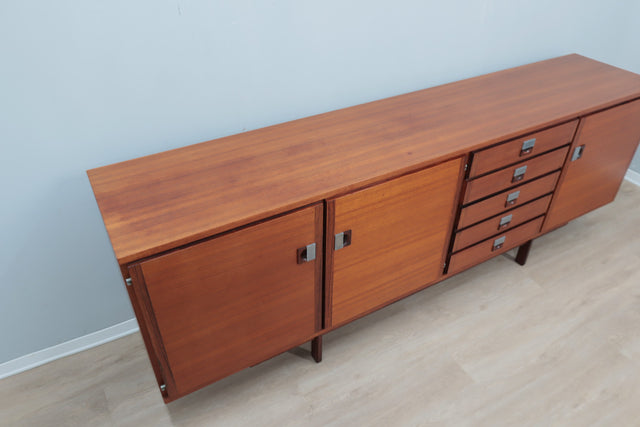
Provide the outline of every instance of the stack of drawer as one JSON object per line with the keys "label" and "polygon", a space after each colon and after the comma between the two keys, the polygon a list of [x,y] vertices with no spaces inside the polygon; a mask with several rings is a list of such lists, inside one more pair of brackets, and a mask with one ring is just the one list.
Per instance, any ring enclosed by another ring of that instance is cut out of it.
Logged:
{"label": "stack of drawer", "polygon": [[539,233],[579,120],[576,120],[515,139],[473,153],[461,206],[453,237],[447,273],[455,273],[531,240]]}

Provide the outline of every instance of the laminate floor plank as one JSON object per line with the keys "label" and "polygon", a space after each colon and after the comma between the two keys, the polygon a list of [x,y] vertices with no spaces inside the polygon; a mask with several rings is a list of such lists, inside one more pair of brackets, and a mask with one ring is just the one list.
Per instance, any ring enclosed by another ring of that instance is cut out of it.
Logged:
{"label": "laminate floor plank", "polygon": [[0,425],[48,426],[52,425],[131,426],[308,426],[514,426],[639,426],[640,414],[640,187],[624,182],[616,201],[534,241],[527,265],[520,266],[513,262],[514,251],[485,263],[324,336],[324,361],[316,365],[305,348],[292,350],[167,405],[162,402],[140,335],[135,334],[0,381]]}

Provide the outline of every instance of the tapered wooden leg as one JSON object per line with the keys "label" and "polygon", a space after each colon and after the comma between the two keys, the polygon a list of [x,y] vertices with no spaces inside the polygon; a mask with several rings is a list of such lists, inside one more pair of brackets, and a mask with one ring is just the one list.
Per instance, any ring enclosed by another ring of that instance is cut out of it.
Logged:
{"label": "tapered wooden leg", "polygon": [[322,336],[318,336],[312,340],[311,347],[312,345],[311,352],[313,358],[316,362],[317,363],[321,362],[322,358]]}
{"label": "tapered wooden leg", "polygon": [[532,239],[519,247],[515,260],[518,264],[523,266],[526,262],[529,254],[532,242]]}

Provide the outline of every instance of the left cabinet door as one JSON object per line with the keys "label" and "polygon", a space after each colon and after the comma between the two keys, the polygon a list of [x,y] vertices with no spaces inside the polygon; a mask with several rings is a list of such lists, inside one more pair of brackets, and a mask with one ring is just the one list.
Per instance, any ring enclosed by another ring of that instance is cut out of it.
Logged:
{"label": "left cabinet door", "polygon": [[[297,211],[129,266],[136,294],[142,299],[154,333],[160,346],[161,363],[172,379],[166,386],[169,399],[183,395],[244,368],[251,366],[310,339],[321,326],[321,300],[323,209],[321,203]],[[315,244],[315,260],[311,253],[298,256],[298,249]]]}

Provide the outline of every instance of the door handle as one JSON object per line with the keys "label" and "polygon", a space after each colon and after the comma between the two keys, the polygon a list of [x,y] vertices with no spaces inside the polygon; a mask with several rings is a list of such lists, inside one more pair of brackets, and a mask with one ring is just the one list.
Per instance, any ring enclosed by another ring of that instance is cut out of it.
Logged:
{"label": "door handle", "polygon": [[577,160],[581,158],[583,154],[585,147],[585,145],[582,145],[575,148],[571,159],[572,162]]}
{"label": "door handle", "polygon": [[297,264],[301,264],[312,261],[316,258],[316,244],[312,243],[304,247],[297,249]]}
{"label": "door handle", "polygon": [[335,237],[334,250],[338,250],[350,245],[352,240],[352,230],[346,230],[346,231],[335,234]]}

